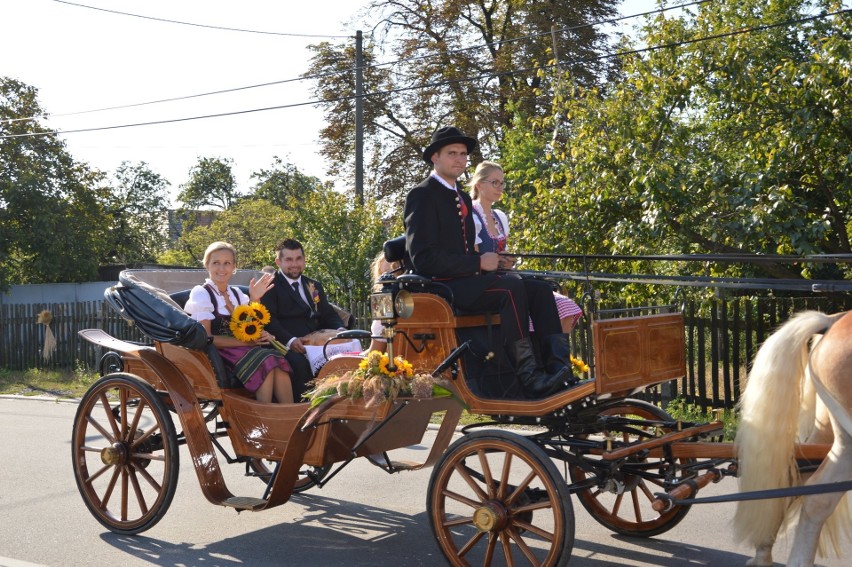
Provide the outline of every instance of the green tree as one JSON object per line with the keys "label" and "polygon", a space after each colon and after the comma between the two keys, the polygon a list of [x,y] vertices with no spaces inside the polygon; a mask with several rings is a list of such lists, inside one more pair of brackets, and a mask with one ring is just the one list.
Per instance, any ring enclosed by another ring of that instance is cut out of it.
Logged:
{"label": "green tree", "polygon": [[99,259],[104,257],[107,221],[103,208],[106,191],[98,186],[103,176],[74,160],[66,150],[63,142],[40,125],[37,117],[45,114],[37,99],[37,90],[17,80],[5,77],[0,79],[0,289],[14,283],[38,283],[87,281],[96,278]]}
{"label": "green tree", "polygon": [[284,209],[292,208],[292,199],[301,200],[309,194],[322,188],[322,183],[318,178],[304,174],[293,163],[286,163],[276,156],[270,169],[262,169],[251,174],[251,178],[257,181],[253,189],[254,196],[268,201]]}
{"label": "green tree", "polygon": [[227,210],[217,213],[209,226],[195,226],[183,233],[173,247],[158,258],[160,262],[166,264],[202,267],[204,252],[208,245],[215,241],[226,241],[234,245],[237,250],[239,267],[246,269],[259,269],[265,265],[272,264],[274,260],[274,247],[280,238],[285,211],[280,207],[263,199],[243,199]]}
{"label": "green tree", "polygon": [[239,196],[232,170],[233,159],[227,158],[213,158],[201,157],[195,166],[190,169],[188,182],[181,186],[181,190],[176,199],[188,210],[207,208],[226,210],[237,200]]}
{"label": "green tree", "polygon": [[[555,87],[549,76],[535,71],[552,65],[554,40],[561,63],[570,69],[575,80],[584,85],[599,84],[615,74],[611,59],[592,56],[604,49],[608,40],[601,26],[589,25],[616,15],[617,0],[545,1],[538,0],[444,1],[397,0],[393,2],[375,0],[368,5],[368,14],[380,24],[365,50],[365,66],[376,62],[379,49],[396,61],[391,65],[365,69],[365,177],[368,181],[367,193],[377,199],[391,197],[398,202],[406,190],[427,171],[419,155],[436,127],[453,123],[482,142],[481,154],[494,159],[503,136],[513,121],[509,106],[515,104],[530,117],[547,113]],[[354,170],[352,149],[354,142],[354,106],[353,47],[349,43],[316,45],[308,76],[319,76],[315,92],[325,103],[327,127],[322,131],[323,152],[332,164],[332,174]]]}
{"label": "green tree", "polygon": [[150,169],[147,163],[141,162],[135,165],[125,161],[117,169],[114,177],[115,181],[108,201],[107,213],[113,218],[109,233],[113,247],[109,252],[109,257],[113,262],[126,264],[144,261],[152,261],[165,250],[168,239],[167,229],[169,200],[168,193],[169,182],[163,177]]}
{"label": "green tree", "polygon": [[[831,13],[840,3],[791,0],[716,2],[675,17],[658,16],[648,22],[638,43],[669,47],[623,58],[624,79],[606,91],[573,83],[563,96],[556,97],[551,117],[525,119],[522,111],[504,146],[504,163],[515,186],[510,202],[516,234],[526,247],[543,251],[634,254],[649,253],[849,253],[850,167],[852,152],[852,103],[850,99],[850,20],[846,14],[806,20],[815,5]],[[800,270],[781,264],[756,262],[749,267],[701,267],[715,274],[790,276],[802,275]]]}
{"label": "green tree", "polygon": [[281,235],[295,238],[303,244],[307,262],[306,274],[321,281],[332,300],[344,307],[353,301],[365,301],[370,293],[370,264],[388,237],[388,232],[375,205],[369,202],[363,206],[355,205],[346,196],[334,191],[313,192],[303,201],[300,210],[287,212]]}

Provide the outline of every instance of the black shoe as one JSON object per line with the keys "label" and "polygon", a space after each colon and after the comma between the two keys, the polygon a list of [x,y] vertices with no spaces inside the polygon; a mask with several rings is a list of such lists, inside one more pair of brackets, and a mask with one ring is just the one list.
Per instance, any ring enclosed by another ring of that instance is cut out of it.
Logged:
{"label": "black shoe", "polygon": [[515,373],[522,386],[524,393],[528,398],[537,399],[548,397],[568,387],[574,378],[570,368],[564,366],[551,374],[546,373],[541,367],[535,357],[530,337],[525,337],[510,345],[510,354],[515,366]]}

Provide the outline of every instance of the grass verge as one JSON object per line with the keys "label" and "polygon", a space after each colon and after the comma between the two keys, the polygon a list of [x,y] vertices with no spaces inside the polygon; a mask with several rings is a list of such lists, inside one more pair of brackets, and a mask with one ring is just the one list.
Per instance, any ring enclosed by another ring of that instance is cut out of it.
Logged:
{"label": "grass verge", "polygon": [[73,370],[59,370],[31,369],[24,371],[14,371],[0,368],[0,394],[30,396],[50,396],[62,398],[80,398],[94,381],[100,376],[79,366]]}

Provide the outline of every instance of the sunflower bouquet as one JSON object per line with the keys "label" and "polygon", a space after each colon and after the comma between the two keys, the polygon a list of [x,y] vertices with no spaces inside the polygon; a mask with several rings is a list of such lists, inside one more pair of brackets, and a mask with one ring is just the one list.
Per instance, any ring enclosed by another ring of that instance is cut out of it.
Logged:
{"label": "sunflower bouquet", "polygon": [[[259,340],[264,326],[270,322],[271,318],[270,314],[266,307],[262,304],[257,302],[250,302],[246,304],[239,305],[232,311],[229,327],[233,336],[239,340],[245,342],[250,342]],[[270,344],[280,352],[285,355],[289,349],[274,338],[270,340]]]}
{"label": "sunflower bouquet", "polygon": [[376,406],[386,401],[393,401],[399,396],[408,396],[416,398],[446,397],[452,395],[451,391],[441,385],[442,380],[437,379],[428,373],[415,373],[411,364],[401,357],[395,357],[392,366],[388,354],[373,350],[359,364],[357,369],[348,371],[341,376],[330,376],[317,379],[312,390],[304,395],[310,399],[311,407],[315,407],[327,400],[336,396],[346,397],[355,400],[364,398],[366,407]]}

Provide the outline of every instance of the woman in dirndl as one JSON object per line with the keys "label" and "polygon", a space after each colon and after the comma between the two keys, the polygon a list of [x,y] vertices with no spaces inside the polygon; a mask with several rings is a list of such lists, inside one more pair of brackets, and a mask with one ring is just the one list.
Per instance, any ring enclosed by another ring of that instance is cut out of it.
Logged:
{"label": "woman in dirndl", "polygon": [[[501,199],[505,186],[503,167],[494,162],[484,161],[477,166],[469,184],[473,201],[474,221],[477,234],[476,241],[480,253],[489,252],[506,252],[509,232],[509,222],[505,213],[492,206]],[[569,334],[582,315],[582,310],[571,298],[554,291],[554,297],[563,331]],[[501,258],[501,269],[510,268],[515,262],[508,257]],[[530,331],[534,330],[530,320]]]}
{"label": "woman in dirndl", "polygon": [[246,389],[254,393],[257,400],[263,402],[293,403],[295,396],[290,377],[292,370],[282,353],[268,346],[273,337],[264,329],[256,341],[244,342],[234,337],[229,330],[231,314],[237,305],[246,304],[250,301],[257,302],[273,285],[273,275],[265,273],[257,279],[252,279],[249,288],[249,298],[238,287],[228,285],[237,268],[236,250],[231,244],[224,242],[213,242],[205,252],[203,261],[209,275],[204,284],[193,287],[184,309],[194,319],[200,322],[209,335],[209,340],[217,349],[228,367],[232,370]]}

